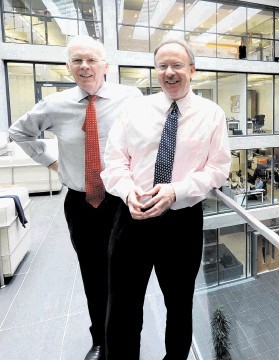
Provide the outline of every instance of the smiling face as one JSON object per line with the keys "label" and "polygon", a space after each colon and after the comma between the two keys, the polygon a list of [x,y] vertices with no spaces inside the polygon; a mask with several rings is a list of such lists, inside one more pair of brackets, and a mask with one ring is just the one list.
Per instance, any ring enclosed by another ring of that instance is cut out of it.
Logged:
{"label": "smiling face", "polygon": [[169,43],[162,46],[158,51],[155,57],[155,64],[158,76],[158,81],[162,89],[166,95],[175,101],[184,97],[188,92],[190,88],[190,84],[192,75],[195,71],[195,66],[190,64],[190,60],[188,55],[185,49],[182,45],[175,43]]}
{"label": "smiling face", "polygon": [[[82,44],[74,44],[68,48],[69,61],[66,64],[68,70],[72,75],[77,83],[82,89],[86,91],[91,95],[95,94],[104,82],[104,76],[108,71],[109,66],[107,62],[102,59],[102,55],[100,49],[92,44],[88,45]],[[78,61],[75,63],[76,59],[80,59],[85,60],[93,59],[98,60],[97,62],[87,61]]]}

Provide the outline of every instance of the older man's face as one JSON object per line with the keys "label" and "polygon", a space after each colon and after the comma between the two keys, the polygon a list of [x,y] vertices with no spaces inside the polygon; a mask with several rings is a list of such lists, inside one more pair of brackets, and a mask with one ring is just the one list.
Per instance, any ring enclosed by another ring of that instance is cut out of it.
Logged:
{"label": "older man's face", "polygon": [[107,72],[109,67],[108,63],[101,58],[100,50],[92,46],[78,45],[74,45],[69,48],[69,60],[66,65],[68,70],[73,76],[77,84],[91,95],[95,94],[102,85],[104,81],[104,77]]}

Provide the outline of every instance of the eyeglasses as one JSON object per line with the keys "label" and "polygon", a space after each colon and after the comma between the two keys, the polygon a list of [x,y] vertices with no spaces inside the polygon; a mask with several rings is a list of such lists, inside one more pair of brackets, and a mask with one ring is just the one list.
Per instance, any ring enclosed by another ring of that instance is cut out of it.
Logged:
{"label": "eyeglasses", "polygon": [[75,66],[79,66],[82,65],[83,61],[85,61],[89,66],[93,66],[102,61],[104,61],[103,59],[97,58],[90,58],[86,59],[76,58],[71,58],[70,61],[71,64]]}
{"label": "eyeglasses", "polygon": [[173,70],[171,71],[177,71],[181,70],[185,67],[187,66],[191,66],[191,64],[187,65],[189,64],[177,63],[175,63],[171,65],[169,65],[161,63],[161,64],[156,65],[156,69],[160,72],[166,72],[169,67]]}

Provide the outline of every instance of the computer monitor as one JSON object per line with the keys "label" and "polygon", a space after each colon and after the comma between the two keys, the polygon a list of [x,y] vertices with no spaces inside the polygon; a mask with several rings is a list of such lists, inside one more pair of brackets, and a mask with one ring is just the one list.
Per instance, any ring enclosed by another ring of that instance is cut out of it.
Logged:
{"label": "computer monitor", "polygon": [[247,134],[252,134],[253,132],[253,128],[254,126],[252,121],[250,120],[248,120],[247,123]]}
{"label": "computer monitor", "polygon": [[239,121],[228,121],[227,124],[228,130],[238,130],[239,128]]}
{"label": "computer monitor", "polygon": [[249,129],[253,129],[253,122],[251,121],[247,121],[247,127],[248,131]]}

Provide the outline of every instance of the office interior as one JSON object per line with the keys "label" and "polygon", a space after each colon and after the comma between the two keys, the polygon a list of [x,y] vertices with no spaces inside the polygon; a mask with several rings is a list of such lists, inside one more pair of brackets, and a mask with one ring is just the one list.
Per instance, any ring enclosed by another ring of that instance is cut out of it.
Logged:
{"label": "office interior", "polygon": [[[279,5],[277,0],[240,1],[180,0],[148,1],[144,0],[67,0],[61,1],[3,0],[1,4],[0,33],[0,131],[6,131],[11,124],[42,98],[52,93],[74,86],[73,79],[65,68],[65,47],[69,39],[76,34],[88,34],[103,41],[107,50],[110,69],[106,81],[137,86],[146,95],[160,91],[154,68],[152,51],[164,36],[175,36],[188,41],[192,46],[196,59],[196,71],[192,80],[193,91],[198,95],[212,100],[219,104],[225,112],[231,151],[231,169],[229,177],[221,190],[275,232],[279,231],[279,191],[278,186],[279,156]],[[196,286],[196,294],[252,279],[279,268],[279,256],[276,248],[209,193],[203,203],[204,213],[204,255]],[[263,189],[254,189],[256,177],[262,178]],[[226,261],[233,264],[232,271],[226,271]],[[46,131],[43,135],[46,139],[53,136]]]}

